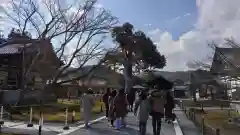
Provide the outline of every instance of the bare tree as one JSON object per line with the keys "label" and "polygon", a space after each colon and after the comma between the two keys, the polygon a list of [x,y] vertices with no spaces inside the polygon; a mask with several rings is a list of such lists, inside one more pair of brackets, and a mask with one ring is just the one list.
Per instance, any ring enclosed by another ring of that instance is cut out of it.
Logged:
{"label": "bare tree", "polygon": [[[195,69],[199,69],[210,70],[212,62],[216,47],[219,47],[219,44],[214,43],[216,42],[210,42],[212,43],[208,43],[208,47],[212,50],[212,53],[205,58],[201,60],[197,60],[189,61],[187,64],[189,68]],[[224,43],[223,46],[225,46],[227,48],[240,48],[240,44],[236,43],[236,41],[232,38],[226,38]],[[239,68],[235,66],[238,66],[236,65],[228,59],[226,55],[222,52],[216,52],[217,54],[220,58],[231,66],[235,68]]]}
{"label": "bare tree", "polygon": [[[49,40],[54,43],[55,52],[59,60],[63,60],[65,64],[62,68],[55,73],[51,79],[51,83],[63,83],[72,81],[72,79],[61,82],[57,82],[61,76],[68,75],[69,73],[73,73],[82,69],[85,65],[90,63],[94,60],[99,63],[88,72],[90,72],[100,64],[102,63],[102,59],[107,52],[107,49],[101,46],[107,34],[113,25],[117,23],[117,19],[104,9],[100,8],[96,8],[96,0],[81,0],[75,1],[71,4],[64,4],[59,0],[40,0],[38,4],[33,0],[24,0],[16,1],[12,0],[12,6],[6,10],[6,14],[8,18],[16,24],[21,34],[23,34],[27,31],[31,32],[33,37],[39,40]],[[73,71],[66,70],[75,63],[78,67]],[[73,79],[77,80],[83,77],[87,76],[87,73]],[[38,60],[39,55],[37,54],[35,59],[32,61],[32,65],[34,65],[35,61]],[[30,67],[27,73],[32,68]]]}

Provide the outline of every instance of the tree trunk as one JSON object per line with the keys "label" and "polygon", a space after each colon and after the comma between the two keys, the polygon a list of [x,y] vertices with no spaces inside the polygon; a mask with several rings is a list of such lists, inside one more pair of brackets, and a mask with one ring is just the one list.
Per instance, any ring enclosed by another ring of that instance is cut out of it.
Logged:
{"label": "tree trunk", "polygon": [[125,92],[128,93],[131,91],[132,85],[132,65],[131,61],[127,60],[126,60],[124,64],[124,71],[125,85]]}

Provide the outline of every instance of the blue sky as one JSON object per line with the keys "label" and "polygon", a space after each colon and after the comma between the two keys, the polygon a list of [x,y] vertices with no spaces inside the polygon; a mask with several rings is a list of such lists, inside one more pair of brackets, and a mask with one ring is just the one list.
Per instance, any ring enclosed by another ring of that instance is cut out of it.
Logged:
{"label": "blue sky", "polygon": [[99,2],[104,8],[109,9],[114,16],[118,17],[121,23],[128,22],[132,23],[136,28],[147,32],[151,31],[155,29],[159,29],[162,31],[166,31],[170,32],[175,40],[178,39],[179,36],[193,28],[196,21],[197,15],[196,0],[99,0]]}
{"label": "blue sky", "polygon": [[[95,5],[110,10],[113,15],[119,18],[120,23],[129,22],[133,24],[136,30],[142,30],[154,41],[160,53],[164,55],[167,59],[167,66],[162,70],[173,71],[189,70],[187,63],[194,60],[202,60],[206,61],[206,56],[211,56],[213,53],[206,43],[213,41],[219,43],[223,43],[225,37],[226,38],[233,37],[235,41],[240,42],[240,0],[233,0],[229,1],[225,0],[98,0],[99,4]],[[0,20],[0,29],[2,28],[7,31],[12,27],[12,23],[6,23]],[[110,37],[103,45],[107,47],[112,47],[116,45],[112,41]],[[74,1],[74,5],[76,4],[75,0],[65,0],[60,0],[63,5],[73,4],[72,2]],[[5,7],[10,0],[1,0],[0,7]],[[0,17],[2,12],[0,10]],[[211,60],[207,61],[211,63]],[[42,0],[35,0],[38,1]]]}

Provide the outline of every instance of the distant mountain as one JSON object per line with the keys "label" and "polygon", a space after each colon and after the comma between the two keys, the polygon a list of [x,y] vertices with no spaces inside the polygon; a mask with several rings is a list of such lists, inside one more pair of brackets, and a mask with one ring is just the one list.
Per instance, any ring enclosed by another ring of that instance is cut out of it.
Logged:
{"label": "distant mountain", "polygon": [[[91,75],[94,74],[94,76],[102,77],[105,78],[111,82],[113,81],[115,84],[117,80],[122,85],[124,84],[124,79],[123,75],[108,68],[104,66],[99,66],[95,71],[91,73]],[[191,71],[179,71],[175,72],[161,71],[155,71],[154,74],[158,76],[158,75],[162,76],[166,79],[173,82],[173,81],[180,80],[184,82],[185,83],[189,82],[190,79],[189,79]],[[82,69],[82,70],[77,73],[74,73],[75,75],[80,73],[81,72],[85,72],[85,73],[89,71],[92,67],[93,66],[87,66]],[[69,68],[69,70],[74,70],[74,68]],[[116,80],[114,79],[118,79]]]}
{"label": "distant mountain", "polygon": [[[108,85],[112,86],[110,85],[116,86],[114,85],[119,85],[123,86],[124,84],[124,79],[123,75],[117,72],[116,72],[105,66],[99,66],[91,72],[90,73],[87,77],[83,78],[84,79],[97,78],[101,78],[107,80],[108,84]],[[73,67],[68,68],[65,72],[66,72],[76,71],[71,73],[69,74],[67,75],[69,76],[64,78],[68,79],[80,76],[84,74],[88,74],[89,72],[93,67],[94,66],[84,66],[81,70],[75,71],[76,70],[76,68],[71,68]]]}

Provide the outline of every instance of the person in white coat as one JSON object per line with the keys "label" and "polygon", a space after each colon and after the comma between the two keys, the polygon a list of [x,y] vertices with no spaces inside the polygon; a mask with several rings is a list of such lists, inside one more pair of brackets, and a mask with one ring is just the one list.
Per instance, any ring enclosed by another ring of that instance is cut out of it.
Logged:
{"label": "person in white coat", "polygon": [[92,93],[93,93],[91,89],[89,89],[82,97],[81,103],[83,118],[84,116],[85,127],[88,128],[89,128],[89,124],[88,124],[91,119],[92,109],[95,103],[94,102],[94,97]]}

